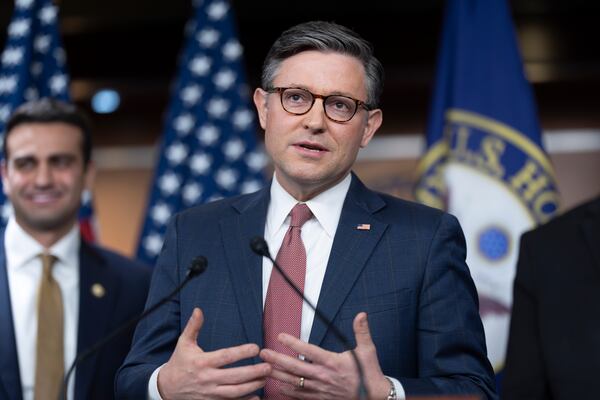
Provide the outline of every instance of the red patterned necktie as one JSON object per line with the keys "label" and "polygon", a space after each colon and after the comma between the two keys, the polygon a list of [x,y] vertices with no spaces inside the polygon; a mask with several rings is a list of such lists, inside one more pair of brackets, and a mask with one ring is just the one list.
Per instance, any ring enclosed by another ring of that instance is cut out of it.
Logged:
{"label": "red patterned necktie", "polygon": [[[302,307],[303,301],[274,267],[271,273],[265,304],[263,321],[264,327],[264,347],[296,358],[298,354],[288,347],[283,345],[276,338],[282,332],[300,338]],[[306,252],[301,237],[301,226],[312,217],[312,213],[306,204],[296,204],[291,212],[291,222],[276,258],[277,262],[298,288],[303,291],[304,287],[306,268]],[[285,399],[286,397],[280,394],[279,387],[283,384],[279,381],[268,378],[265,387],[265,399]]]}

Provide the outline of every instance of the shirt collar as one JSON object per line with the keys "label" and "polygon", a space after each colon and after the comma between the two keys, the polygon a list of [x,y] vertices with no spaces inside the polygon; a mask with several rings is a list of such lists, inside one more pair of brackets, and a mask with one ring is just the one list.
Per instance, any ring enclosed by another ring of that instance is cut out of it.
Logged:
{"label": "shirt collar", "polygon": [[[321,193],[315,197],[305,202],[317,220],[329,236],[333,237],[336,231],[345,198],[349,189],[351,181],[351,174],[347,174],[346,177],[334,186]],[[275,173],[270,190],[271,197],[268,214],[267,223],[267,232],[273,233],[277,231],[285,221],[292,209],[299,202],[294,198],[279,184]]]}
{"label": "shirt collar", "polygon": [[[7,265],[11,268],[17,268],[24,265],[46,250],[45,248],[25,231],[16,221],[14,217],[10,217],[5,232],[5,249],[7,261]],[[77,265],[80,242],[80,234],[78,224],[74,224],[72,229],[49,249],[49,253],[55,256],[59,261],[68,265]]]}

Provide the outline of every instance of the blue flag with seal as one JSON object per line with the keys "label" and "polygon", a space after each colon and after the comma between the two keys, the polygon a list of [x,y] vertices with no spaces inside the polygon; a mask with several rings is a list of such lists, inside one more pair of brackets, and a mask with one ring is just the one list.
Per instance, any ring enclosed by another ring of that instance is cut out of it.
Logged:
{"label": "blue flag with seal", "polygon": [[187,207],[221,198],[258,190],[264,183],[263,169],[266,164],[266,157],[256,138],[257,132],[254,113],[245,79],[241,57],[242,48],[236,37],[231,6],[226,0],[195,1],[195,16],[188,24],[186,30],[186,45],[180,61],[180,71],[170,102],[160,153],[155,171],[145,219],[138,246],[137,258],[153,265],[161,249],[168,220],[175,213]]}
{"label": "blue flag with seal", "polygon": [[[58,10],[51,0],[16,0],[12,18],[8,26],[7,39],[0,63],[0,136],[0,144],[4,133],[6,123],[12,112],[24,102],[49,96],[69,103],[69,79],[66,67],[66,57],[62,45],[58,25]],[[94,240],[92,197],[89,193],[84,193],[80,210],[80,224],[83,237],[87,240]],[[2,190],[0,192],[0,203],[2,207],[2,221],[4,225],[13,211]]]}
{"label": "blue flag with seal", "polygon": [[419,180],[415,189],[415,196],[421,202],[447,210],[459,219],[467,240],[467,260],[479,294],[481,316],[485,327],[488,356],[497,374],[503,369],[512,301],[512,287],[518,253],[520,235],[537,224],[545,222],[557,212],[559,199],[552,167],[542,147],[541,136],[531,87],[526,78],[507,1],[450,0],[447,5],[437,68],[436,80],[427,129],[427,150],[418,167]]}

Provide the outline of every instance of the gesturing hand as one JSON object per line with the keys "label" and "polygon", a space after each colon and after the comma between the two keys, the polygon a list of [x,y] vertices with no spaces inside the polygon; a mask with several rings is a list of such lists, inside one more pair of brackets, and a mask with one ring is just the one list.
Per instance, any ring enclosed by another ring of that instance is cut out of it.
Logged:
{"label": "gesturing hand", "polygon": [[[308,362],[264,348],[260,353],[261,358],[274,367],[270,376],[290,385],[283,385],[281,390],[287,396],[299,399],[357,399],[359,381],[358,372],[354,361],[349,351],[338,353],[327,351],[317,346],[307,343],[287,334],[280,334],[278,338],[281,342],[295,351],[305,356]],[[370,334],[366,313],[360,312],[353,321],[353,329],[357,345],[355,351],[365,375],[365,384],[369,394],[369,398],[376,399],[386,398],[389,392],[390,384],[381,371],[375,347]],[[303,386],[299,387],[301,377]]]}
{"label": "gesturing hand", "polygon": [[160,370],[158,377],[158,387],[161,397],[165,400],[192,399],[259,399],[249,394],[264,386],[265,378],[271,371],[271,366],[265,363],[247,366],[230,368],[221,368],[227,365],[245,359],[254,357],[258,355],[259,349],[256,344],[248,344],[219,350],[211,352],[204,352],[197,344],[197,338],[204,321],[201,309],[195,308],[184,330],[181,334],[171,358]]}

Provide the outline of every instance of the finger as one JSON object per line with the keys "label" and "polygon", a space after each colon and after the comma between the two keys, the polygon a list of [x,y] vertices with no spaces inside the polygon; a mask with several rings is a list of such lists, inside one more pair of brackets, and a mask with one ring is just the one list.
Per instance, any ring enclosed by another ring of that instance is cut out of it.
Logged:
{"label": "finger", "polygon": [[310,400],[311,399],[319,399],[323,398],[323,393],[316,391],[307,389],[306,386],[303,388],[299,388],[295,386],[280,386],[280,392],[286,397],[296,399]]}
{"label": "finger", "polygon": [[259,354],[260,348],[255,344],[245,344],[243,345],[227,348],[205,353],[205,360],[208,365],[217,368],[231,364],[244,359],[255,357]]}
{"label": "finger", "polygon": [[211,371],[210,380],[220,385],[234,385],[256,380],[264,379],[271,374],[272,368],[270,364],[266,363],[261,363],[259,364],[232,368],[216,369]]}
{"label": "finger", "polygon": [[[296,375],[287,372],[273,367],[271,374],[271,378],[275,379],[283,383],[288,384],[292,386],[299,386],[300,377]],[[305,376],[304,384],[304,388],[308,388],[307,384],[309,381]]]}
{"label": "finger", "polygon": [[285,372],[273,369],[272,378],[276,379],[283,383],[279,388],[280,392],[287,397],[294,398],[311,398],[311,395],[314,395],[314,391],[310,387],[309,381],[305,378],[303,387],[299,388],[300,377],[293,375],[289,374]]}
{"label": "finger", "polygon": [[203,315],[202,311],[198,308],[194,308],[194,309],[183,331],[180,336],[180,340],[181,340],[185,343],[191,343],[196,344],[198,335],[203,324]]}
{"label": "finger", "polygon": [[289,347],[299,354],[303,355],[309,360],[314,363],[325,365],[331,358],[333,353],[329,352],[315,345],[307,343],[295,337],[288,334],[280,334],[277,339],[283,344]]}
{"label": "finger", "polygon": [[360,312],[355,316],[353,323],[353,327],[355,338],[357,344],[357,348],[374,345],[370,332],[367,316],[366,312]]}
{"label": "finger", "polygon": [[237,399],[242,398],[255,391],[265,386],[265,379],[259,379],[253,381],[242,383],[244,384],[232,385],[222,385],[218,386],[215,390],[215,394],[219,397]]}
{"label": "finger", "polygon": [[273,370],[277,369],[297,376],[312,377],[316,377],[318,367],[314,364],[312,364],[294,357],[279,353],[270,349],[262,349],[259,356],[265,361],[269,363],[273,366]]}

